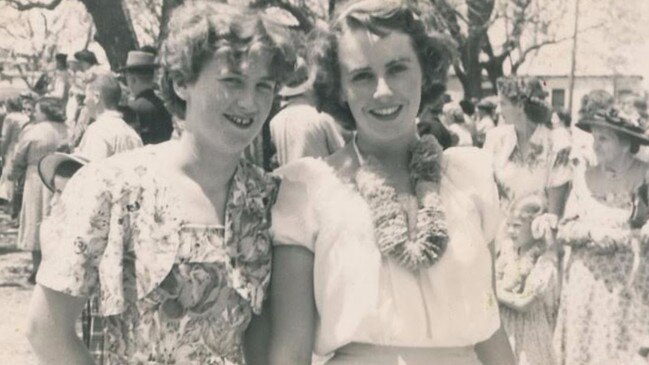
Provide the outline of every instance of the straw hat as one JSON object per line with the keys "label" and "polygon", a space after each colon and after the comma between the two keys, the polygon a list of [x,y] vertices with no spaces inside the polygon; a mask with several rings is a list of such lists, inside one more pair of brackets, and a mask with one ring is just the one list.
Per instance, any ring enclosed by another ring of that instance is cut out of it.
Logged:
{"label": "straw hat", "polygon": [[44,156],[40,161],[38,167],[39,174],[42,181],[47,188],[52,191],[55,191],[54,180],[55,174],[58,167],[62,162],[71,161],[77,163],[81,167],[88,163],[89,160],[78,155],[56,152]]}
{"label": "straw hat", "polygon": [[590,133],[593,126],[605,127],[623,135],[630,140],[641,145],[649,145],[649,137],[645,132],[638,122],[638,121],[621,114],[616,108],[611,108],[606,111],[601,111],[594,113],[591,117],[582,119],[576,126],[585,131]]}
{"label": "straw hat", "polygon": [[149,52],[139,51],[132,51],[128,52],[126,63],[123,67],[117,71],[122,72],[135,69],[139,70],[146,69],[152,69],[159,66],[159,64],[155,62],[155,54]]}

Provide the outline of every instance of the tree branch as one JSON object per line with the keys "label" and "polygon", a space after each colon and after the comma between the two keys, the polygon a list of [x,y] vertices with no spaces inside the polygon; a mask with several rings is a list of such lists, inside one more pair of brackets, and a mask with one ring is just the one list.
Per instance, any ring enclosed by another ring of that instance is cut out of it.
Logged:
{"label": "tree branch", "polygon": [[48,2],[33,1],[29,1],[25,2],[18,0],[3,0],[16,9],[20,11],[31,10],[29,9],[39,8],[51,10],[55,9],[63,0],[52,0]]}

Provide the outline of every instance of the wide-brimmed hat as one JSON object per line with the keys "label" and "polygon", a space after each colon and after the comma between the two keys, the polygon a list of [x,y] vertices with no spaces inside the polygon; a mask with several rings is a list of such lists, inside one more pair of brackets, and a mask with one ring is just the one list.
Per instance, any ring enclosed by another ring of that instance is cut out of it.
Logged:
{"label": "wide-brimmed hat", "polygon": [[155,54],[148,52],[137,50],[139,51],[132,51],[128,52],[126,63],[123,67],[118,70],[120,72],[131,70],[139,70],[152,69],[159,66],[159,64],[155,62]]}
{"label": "wide-brimmed hat", "polygon": [[38,165],[38,169],[40,177],[45,186],[51,191],[55,191],[54,178],[58,166],[67,161],[78,163],[80,168],[89,162],[89,160],[79,155],[56,152],[44,156],[40,161]]}
{"label": "wide-brimmed hat", "polygon": [[646,133],[643,127],[641,127],[638,121],[621,114],[617,108],[611,108],[605,111],[600,111],[595,113],[590,117],[582,119],[576,126],[585,131],[590,133],[593,126],[605,127],[613,130],[618,133],[623,135],[630,140],[641,145],[649,145],[649,137]]}

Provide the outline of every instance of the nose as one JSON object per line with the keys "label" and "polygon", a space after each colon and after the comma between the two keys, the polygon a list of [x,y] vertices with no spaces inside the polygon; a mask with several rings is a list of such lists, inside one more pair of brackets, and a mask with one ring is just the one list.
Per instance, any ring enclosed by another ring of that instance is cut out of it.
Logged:
{"label": "nose", "polygon": [[241,89],[237,96],[237,105],[245,112],[255,112],[255,98],[256,94],[255,91],[255,87],[249,83],[246,83],[245,87]]}
{"label": "nose", "polygon": [[379,77],[377,81],[376,89],[374,94],[374,98],[378,99],[383,98],[389,96],[391,96],[393,93],[385,78],[383,77]]}

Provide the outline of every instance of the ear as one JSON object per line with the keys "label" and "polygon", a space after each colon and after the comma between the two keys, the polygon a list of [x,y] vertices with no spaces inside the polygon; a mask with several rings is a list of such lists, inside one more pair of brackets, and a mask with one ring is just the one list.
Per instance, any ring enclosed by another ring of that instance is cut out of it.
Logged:
{"label": "ear", "polygon": [[187,88],[187,83],[183,81],[175,80],[174,78],[173,83],[173,87],[174,91],[178,97],[186,102],[188,93]]}

